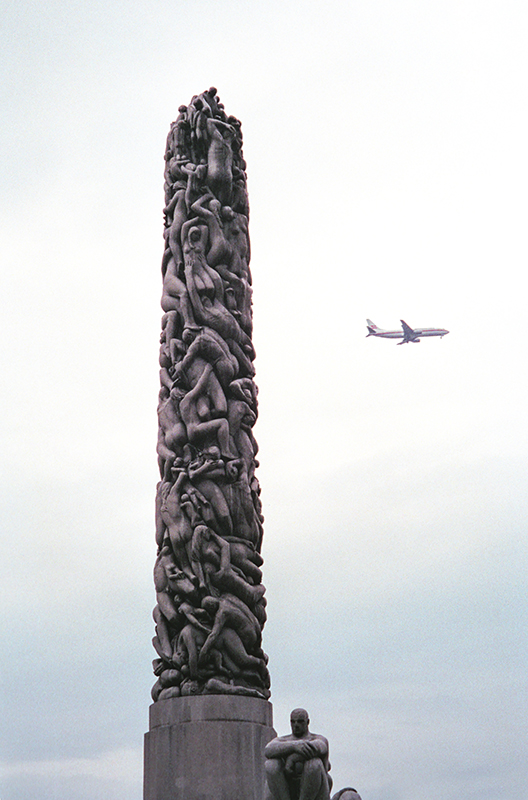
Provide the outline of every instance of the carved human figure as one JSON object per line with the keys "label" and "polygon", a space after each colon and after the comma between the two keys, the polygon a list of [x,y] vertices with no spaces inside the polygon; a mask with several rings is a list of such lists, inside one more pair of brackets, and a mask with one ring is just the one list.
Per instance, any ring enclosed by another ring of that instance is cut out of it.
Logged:
{"label": "carved human figure", "polygon": [[178,465],[171,471],[177,475],[175,483],[165,481],[161,483],[159,494],[160,496],[159,517],[167,529],[174,554],[177,560],[179,569],[192,581],[195,577],[190,565],[188,551],[192,538],[192,529],[190,521],[182,505],[182,496],[184,487],[188,479],[185,469]]}
{"label": "carved human figure", "polygon": [[202,606],[214,619],[213,627],[200,652],[199,663],[204,664],[213,648],[221,651],[228,662],[242,668],[255,669],[263,678],[267,678],[266,658],[260,647],[261,641],[261,630],[257,619],[244,602],[234,595],[227,593],[218,598],[206,597],[202,602]]}
{"label": "carved human figure", "polygon": [[225,122],[227,118],[225,112],[223,111],[224,107],[217,96],[217,89],[213,86],[201,94],[200,97],[205,106],[209,108],[212,115],[221,117]]}
{"label": "carved human figure", "polygon": [[222,492],[226,502],[231,511],[231,516],[233,527],[239,537],[245,539],[259,549],[261,544],[262,528],[254,501],[254,497],[242,459],[237,459],[227,463],[226,472],[229,480],[221,486]]}
{"label": "carved human figure", "polygon": [[250,583],[255,584],[261,583],[262,577],[262,572],[259,568],[263,563],[263,558],[257,551],[252,543],[246,540],[236,537],[227,537],[227,541],[229,542],[231,563],[239,569]]}
{"label": "carved human figure", "polygon": [[175,259],[176,264],[182,263],[182,254],[180,241],[181,229],[188,217],[187,210],[186,195],[188,188],[184,181],[177,181],[174,185],[174,194],[171,200],[164,209],[164,213],[167,227],[165,228],[164,235],[166,243],[166,248],[163,255],[162,264],[162,275],[165,274],[168,261],[171,256]]}
{"label": "carved human figure", "polygon": [[178,640],[178,644],[176,657],[188,665],[189,674],[192,681],[198,681],[200,676],[198,670],[198,655],[200,648],[208,635],[201,629],[189,623],[181,630]]}
{"label": "carved human figure", "polygon": [[[230,543],[215,533],[208,527],[204,525],[199,525],[194,529],[191,554],[191,564],[200,582],[200,588],[207,591],[210,596],[214,593],[212,587],[225,592],[230,592],[244,602],[248,607],[253,608],[261,601],[264,593],[264,588],[261,584],[251,585],[233,569]],[[260,572],[248,559],[244,564]],[[234,557],[240,556],[240,549],[234,548]]]}
{"label": "carved human figure", "polygon": [[199,223],[198,217],[185,222],[182,227],[182,239],[185,279],[195,318],[205,325],[215,330],[225,338],[242,339],[242,333],[237,321],[226,306],[224,295],[224,285],[219,273],[208,264],[206,258],[206,249],[208,238],[208,227]]}
{"label": "carved human figure", "polygon": [[177,118],[171,125],[166,144],[166,151],[167,155],[178,155],[183,158],[190,146],[190,127],[187,110],[187,106],[181,104],[178,109],[179,114]]}
{"label": "carved human figure", "polygon": [[222,203],[229,203],[231,199],[231,193],[233,177],[232,169],[233,157],[232,142],[235,136],[235,129],[228,123],[212,117],[206,117],[206,128],[209,141],[208,145],[207,160],[208,167],[207,174],[207,184]]}
{"label": "carved human figure", "polygon": [[194,319],[193,309],[186,284],[180,277],[180,268],[181,264],[171,255],[169,250],[169,254],[163,279],[161,306],[165,312],[176,311],[181,315],[183,326],[185,330],[198,331],[198,327]]}
{"label": "carved human figure", "polygon": [[168,576],[166,570],[166,563],[170,549],[164,545],[161,549],[155,564],[154,571],[154,581],[156,592],[157,604],[153,611],[153,615],[156,626],[156,635],[153,640],[153,644],[159,656],[168,661],[172,656],[172,650],[171,639],[169,629],[169,624],[174,622],[177,617],[177,610],[169,590]]}
{"label": "carved human figure", "polygon": [[191,483],[186,491],[187,511],[194,527],[199,524],[205,523],[219,532],[223,532],[228,535],[232,534],[233,528],[233,523],[230,510],[225,497],[218,484],[225,479],[225,466],[218,447],[214,446],[202,452],[188,465],[188,472]]}
{"label": "carved human figure", "polygon": [[213,591],[211,578],[220,571],[226,572],[231,569],[230,547],[228,542],[217,534],[206,525],[198,524],[194,530],[192,542],[191,557],[192,568],[199,579],[199,588],[205,593],[212,595]]}
{"label": "carved human figure", "polygon": [[237,214],[228,206],[224,206],[210,193],[200,197],[192,206],[192,211],[203,218],[208,228],[208,240],[207,261],[210,266],[215,268],[226,284],[225,293],[226,302],[244,330],[250,335],[252,330],[250,273],[248,265],[249,249],[249,242],[247,230],[247,221],[241,214]]}
{"label": "carved human figure", "polygon": [[223,415],[227,414],[227,401],[211,364],[204,363],[202,372],[196,383],[185,395],[180,403],[180,414],[185,425],[189,442],[198,449],[209,443],[217,443],[223,456],[232,459],[236,458],[236,453],[231,452],[229,437],[229,424],[227,418]]}
{"label": "carved human figure", "polygon": [[229,684],[224,681],[217,678],[218,677],[212,677],[206,683],[204,689],[204,693],[209,694],[219,694],[238,695],[261,698],[266,695],[265,693],[257,689],[244,686],[236,686]]}
{"label": "carved human figure", "polygon": [[232,382],[229,387],[228,409],[227,416],[229,424],[230,434],[233,439],[234,448],[242,459],[248,476],[252,474],[254,467],[254,458],[258,451],[257,443],[251,430],[257,419],[256,386],[250,378],[241,378]]}
{"label": "carved human figure", "polygon": [[307,711],[299,707],[291,712],[290,719],[292,734],[272,739],[265,748],[265,767],[267,786],[266,800],[330,800],[331,779],[328,774],[330,767],[328,759],[328,743],[327,738],[309,731],[309,719]]}
{"label": "carved human figure", "polygon": [[207,255],[208,264],[215,267],[222,263],[229,265],[236,276],[241,277],[248,273],[249,243],[247,227],[247,219],[241,214],[234,212],[230,206],[223,206],[210,191],[192,204],[191,210],[203,218],[209,229],[209,245]]}
{"label": "carved human figure", "polygon": [[[192,306],[194,318],[202,324],[212,329],[225,339],[239,362],[244,362],[244,353],[254,359],[254,349],[249,335],[241,328],[239,323],[229,309],[225,296],[224,283],[219,273],[208,264],[206,257],[206,250],[208,239],[208,228],[200,222],[198,218],[193,218],[183,224],[181,233],[186,287]],[[174,291],[181,291],[174,282]],[[162,303],[164,310],[171,310]]]}
{"label": "carved human figure", "polygon": [[199,164],[197,165],[191,162],[181,165],[182,172],[188,176],[188,181],[185,195],[185,199],[187,210],[191,207],[193,201],[199,193],[201,184],[205,178],[207,171],[207,165],[203,164]]}
{"label": "carved human figure", "polygon": [[159,422],[157,451],[161,477],[168,481],[170,476],[173,463],[177,455],[181,455],[183,447],[188,440],[186,428],[182,420],[179,408],[180,402],[184,394],[178,387],[172,387],[169,394],[166,389],[160,392],[160,401],[158,407],[158,418]]}
{"label": "carved human figure", "polygon": [[252,280],[248,262],[249,258],[249,242],[247,218],[243,214],[237,213],[225,206],[222,210],[227,238],[230,244],[230,269],[238,278],[234,285],[240,316],[239,320],[243,329],[251,336],[253,323],[251,310],[252,294],[251,284]]}
{"label": "carved human figure", "polygon": [[169,392],[172,387],[173,379],[171,373],[173,362],[171,355],[171,340],[176,336],[179,331],[178,318],[178,312],[172,311],[162,316],[162,329],[160,337],[160,350],[159,354],[160,376],[160,384],[163,391],[164,386]]}

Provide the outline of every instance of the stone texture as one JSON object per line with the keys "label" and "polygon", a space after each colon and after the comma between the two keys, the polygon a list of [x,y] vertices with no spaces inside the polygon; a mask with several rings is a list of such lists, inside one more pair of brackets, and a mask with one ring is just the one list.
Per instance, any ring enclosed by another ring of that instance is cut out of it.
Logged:
{"label": "stone texture", "polygon": [[292,733],[284,736],[277,737],[270,741],[265,748],[265,767],[266,783],[265,800],[330,800],[330,791],[332,787],[332,780],[328,774],[330,769],[328,740],[322,735],[309,731],[309,715],[305,709],[298,708],[291,711],[290,720]]}
{"label": "stone texture", "polygon": [[150,729],[145,738],[144,800],[237,800],[262,800],[264,788],[264,747],[275,735],[272,725],[272,708],[269,702],[257,698],[220,695],[199,695],[157,701],[150,709]]}
{"label": "stone texture", "polygon": [[165,158],[164,251],[162,261],[162,319],[157,449],[160,474],[156,498],[156,541],[158,548],[154,574],[157,603],[153,612],[156,628],[153,644],[158,656],[153,665],[157,680],[151,693],[154,701],[200,694],[225,694],[267,699],[270,695],[270,680],[261,640],[266,613],[260,554],[263,533],[259,483],[256,474],[258,447],[252,432],[257,416],[257,390],[253,362],[250,257],[248,227],[249,211],[240,121],[226,114],[213,87],[181,106],[168,134]]}
{"label": "stone texture", "polygon": [[354,788],[346,787],[333,795],[331,800],[361,800],[360,796]]}

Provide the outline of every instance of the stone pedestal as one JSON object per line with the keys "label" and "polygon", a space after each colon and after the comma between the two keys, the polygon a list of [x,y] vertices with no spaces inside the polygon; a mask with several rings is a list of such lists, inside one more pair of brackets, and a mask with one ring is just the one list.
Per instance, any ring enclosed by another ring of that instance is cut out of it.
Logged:
{"label": "stone pedestal", "polygon": [[276,735],[272,725],[272,706],[268,701],[250,697],[218,695],[202,695],[161,700],[151,706],[149,732],[145,736],[144,800],[262,800],[264,788],[264,746]]}

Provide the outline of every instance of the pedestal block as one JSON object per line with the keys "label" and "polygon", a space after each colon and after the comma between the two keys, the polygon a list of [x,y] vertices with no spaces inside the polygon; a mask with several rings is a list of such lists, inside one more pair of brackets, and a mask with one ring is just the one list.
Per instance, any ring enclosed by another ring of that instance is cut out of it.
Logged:
{"label": "pedestal block", "polygon": [[144,800],[262,800],[264,789],[264,747],[276,734],[272,726],[272,706],[268,701],[250,697],[218,695],[202,695],[161,700],[151,706],[149,732],[145,736]]}

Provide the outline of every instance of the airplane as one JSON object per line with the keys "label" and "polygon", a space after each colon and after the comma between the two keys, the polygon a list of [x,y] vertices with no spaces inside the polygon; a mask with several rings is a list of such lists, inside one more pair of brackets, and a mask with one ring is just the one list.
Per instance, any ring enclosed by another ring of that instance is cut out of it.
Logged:
{"label": "airplane", "polygon": [[418,328],[414,329],[409,326],[404,320],[400,320],[402,326],[402,330],[394,330],[390,331],[381,329],[377,326],[371,320],[367,319],[368,332],[367,336],[374,336],[382,338],[397,339],[403,339],[396,344],[400,345],[411,342],[415,343],[419,343],[421,338],[426,337],[440,336],[442,337],[450,332],[446,329],[428,328]]}

